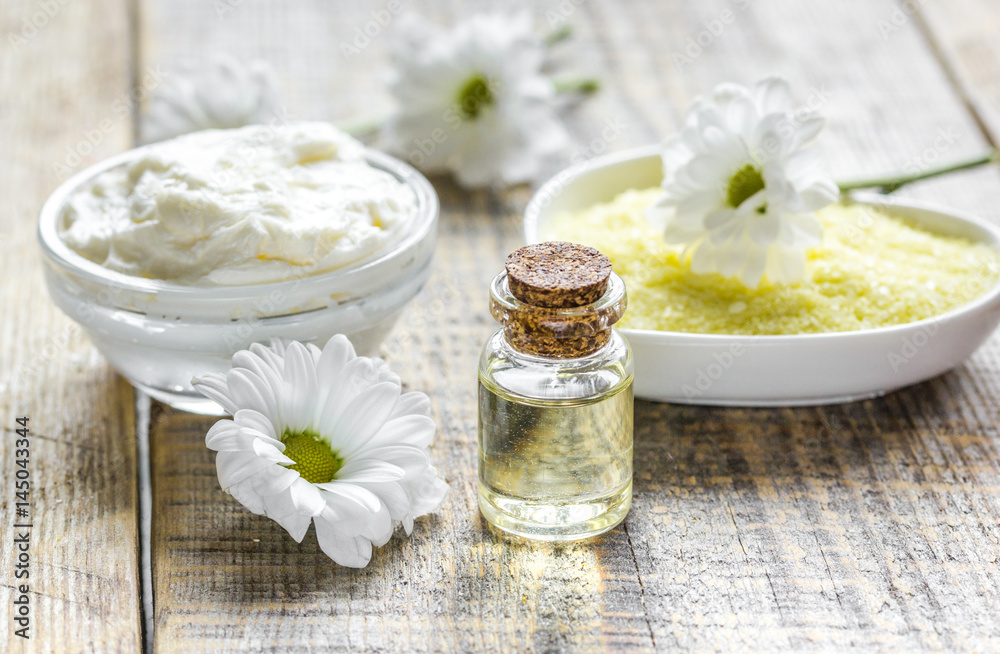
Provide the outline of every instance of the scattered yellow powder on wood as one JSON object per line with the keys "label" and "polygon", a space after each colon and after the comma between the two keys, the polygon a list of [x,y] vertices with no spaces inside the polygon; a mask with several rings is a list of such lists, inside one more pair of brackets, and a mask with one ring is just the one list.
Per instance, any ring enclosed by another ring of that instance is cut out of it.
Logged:
{"label": "scattered yellow powder on wood", "polygon": [[765,279],[757,290],[746,289],[740,282],[717,275],[697,275],[682,263],[679,248],[665,244],[658,231],[647,223],[642,212],[661,194],[659,189],[625,192],[612,201],[576,213],[557,216],[543,238],[576,242],[596,247],[606,254],[627,284],[629,307],[619,327],[695,333],[768,335],[852,331],[901,324],[939,315],[969,302],[994,284],[1000,272],[997,249],[985,244],[931,233],[869,205],[833,205],[818,212],[824,226],[823,243],[807,252],[807,279],[794,285],[772,285]]}

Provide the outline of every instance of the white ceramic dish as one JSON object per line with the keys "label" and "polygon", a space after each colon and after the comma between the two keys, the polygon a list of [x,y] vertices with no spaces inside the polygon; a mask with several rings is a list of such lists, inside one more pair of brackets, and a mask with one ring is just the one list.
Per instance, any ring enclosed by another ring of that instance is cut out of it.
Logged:
{"label": "white ceramic dish", "polygon": [[[648,400],[694,404],[744,406],[786,406],[837,403],[873,397],[932,378],[964,362],[989,336],[1000,322],[1000,283],[996,283],[974,301],[934,318],[897,326],[851,332],[781,336],[708,335],[647,330],[622,329],[635,351],[635,396]],[[600,157],[566,169],[539,189],[525,210],[524,235],[528,244],[550,239],[547,229],[551,217],[563,211],[575,211],[611,199],[627,189],[643,189],[658,186],[663,176],[658,146]],[[1000,247],[1000,229],[980,218],[923,203],[871,195],[857,195],[858,202],[875,203],[938,233],[968,237]]]}
{"label": "white ceramic dish", "polygon": [[116,370],[149,395],[172,406],[197,413],[221,414],[221,407],[197,393],[189,383],[196,374],[228,371],[232,354],[254,342],[268,342],[272,337],[322,344],[338,332],[348,336],[360,354],[372,354],[392,328],[405,304],[417,294],[429,275],[436,239],[439,208],[437,196],[428,181],[409,165],[373,149],[365,152],[369,164],[388,172],[412,188],[417,198],[417,211],[409,232],[374,257],[330,272],[279,282],[239,286],[201,287],[129,276],[103,268],[72,251],[59,236],[59,223],[67,197],[94,176],[140,156],[146,148],[137,148],[100,162],[61,184],[45,203],[40,213],[38,235],[45,258],[45,277],[50,296],[63,312],[78,323]]}

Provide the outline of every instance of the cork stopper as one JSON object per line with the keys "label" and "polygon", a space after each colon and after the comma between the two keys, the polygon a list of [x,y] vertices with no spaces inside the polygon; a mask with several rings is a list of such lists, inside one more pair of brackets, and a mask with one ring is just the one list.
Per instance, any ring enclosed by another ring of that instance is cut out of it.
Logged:
{"label": "cork stopper", "polygon": [[567,242],[548,242],[520,248],[509,255],[505,264],[510,290],[517,299],[534,306],[548,308],[571,308],[594,303],[605,293],[612,269],[611,260],[594,248]]}
{"label": "cork stopper", "polygon": [[581,245],[562,242],[549,242],[520,248],[506,259],[506,271],[496,278],[491,288],[491,313],[503,326],[506,339],[517,350],[534,355],[559,358],[572,358],[586,356],[600,350],[611,338],[611,327],[623,315],[626,305],[624,284],[618,276],[613,274],[610,261],[597,250]]}

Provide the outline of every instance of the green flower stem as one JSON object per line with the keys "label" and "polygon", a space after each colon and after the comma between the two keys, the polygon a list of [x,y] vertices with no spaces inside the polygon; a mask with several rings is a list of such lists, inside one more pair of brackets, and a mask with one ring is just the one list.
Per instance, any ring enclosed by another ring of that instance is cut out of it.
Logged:
{"label": "green flower stem", "polygon": [[1000,162],[1000,151],[992,149],[980,155],[909,174],[900,174],[852,180],[838,183],[841,193],[846,193],[852,190],[873,188],[883,193],[891,193],[907,184],[949,173],[968,169],[995,162]]}
{"label": "green flower stem", "polygon": [[544,38],[545,45],[550,47],[560,42],[569,38],[572,34],[572,30],[571,26],[567,24],[560,27],[548,33]]}
{"label": "green flower stem", "polygon": [[567,93],[572,92],[586,94],[590,94],[598,91],[600,87],[600,83],[597,79],[591,78],[581,78],[577,79],[552,80],[556,93]]}

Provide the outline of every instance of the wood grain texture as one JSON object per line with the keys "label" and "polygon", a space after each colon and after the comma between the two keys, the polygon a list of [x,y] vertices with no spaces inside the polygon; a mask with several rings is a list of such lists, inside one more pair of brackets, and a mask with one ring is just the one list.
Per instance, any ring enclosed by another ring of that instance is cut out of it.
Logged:
{"label": "wood grain texture", "polygon": [[[487,312],[487,285],[509,251],[521,244],[518,220],[530,190],[463,192],[445,178],[435,178],[443,207],[434,278],[382,350],[408,387],[429,393],[439,430],[432,454],[453,490],[439,515],[419,522],[410,540],[397,536],[361,571],[338,568],[323,556],[311,534],[298,546],[274,523],[249,513],[218,489],[212,454],[202,443],[211,421],[161,408],[152,425],[156,651],[667,651],[682,648],[712,651],[996,650],[1000,637],[1000,464],[998,457],[1000,342],[995,338],[964,366],[934,381],[872,401],[822,408],[760,410],[712,409],[637,402],[635,501],[626,524],[593,542],[567,546],[523,543],[500,537],[484,527],[476,505],[476,362],[482,343],[495,327]],[[594,2],[542,4],[536,7],[540,25],[569,21],[577,35],[554,52],[554,67],[566,73],[596,73],[605,83],[601,94],[567,110],[580,157],[657,141],[674,131],[685,102],[722,80],[749,82],[776,71],[791,77],[802,101],[817,98],[830,123],[822,142],[838,175],[846,177],[922,165],[982,149],[987,141],[914,21],[906,21],[886,39],[878,27],[896,7],[890,1]],[[144,64],[170,64],[216,50],[271,59],[285,84],[290,116],[335,120],[390,106],[376,74],[385,64],[385,38],[376,36],[360,54],[347,59],[337,47],[382,4],[353,4],[331,11],[317,3],[240,4],[221,18],[206,3],[148,0]],[[1000,220],[996,167],[919,185],[905,192]],[[728,10],[733,18],[687,62],[677,58]],[[454,3],[419,7],[446,22],[459,12]],[[612,137],[596,138],[610,124]]]}
{"label": "wood grain texture", "polygon": [[1000,144],[1000,36],[1000,14],[989,0],[954,0],[947,3],[921,2],[919,11],[913,14],[917,17],[970,107],[989,135],[993,144]]}
{"label": "wood grain texture", "polygon": [[[136,651],[140,645],[133,391],[106,364],[77,326],[56,309],[43,286],[41,254],[35,240],[36,217],[43,201],[64,175],[130,146],[131,137],[128,5],[118,0],[87,2],[6,2],[0,12],[0,203],[0,405],[3,537],[0,547],[4,625],[2,652],[95,652]],[[12,615],[15,553],[11,526],[14,522],[15,418],[28,415],[32,436],[29,468],[31,472],[30,603],[32,611],[31,640],[14,637]]]}

